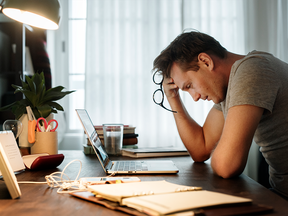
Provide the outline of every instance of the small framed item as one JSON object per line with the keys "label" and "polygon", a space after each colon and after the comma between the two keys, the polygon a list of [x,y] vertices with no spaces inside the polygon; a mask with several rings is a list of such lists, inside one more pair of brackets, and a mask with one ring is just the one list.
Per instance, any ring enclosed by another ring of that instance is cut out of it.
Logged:
{"label": "small framed item", "polygon": [[0,169],[4,180],[7,187],[12,198],[13,199],[19,198],[21,196],[21,192],[15,175],[9,162],[5,152],[0,142]]}

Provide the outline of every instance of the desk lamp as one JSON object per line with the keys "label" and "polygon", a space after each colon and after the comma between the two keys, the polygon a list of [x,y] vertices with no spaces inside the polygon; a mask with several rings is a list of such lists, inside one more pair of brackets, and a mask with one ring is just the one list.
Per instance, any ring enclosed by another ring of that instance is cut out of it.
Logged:
{"label": "desk lamp", "polygon": [[3,7],[2,12],[7,16],[17,21],[33,26],[40,28],[52,30],[56,30],[59,26],[60,16],[60,5],[58,0],[5,0],[5,3],[3,4],[4,0],[1,1],[0,8]]}

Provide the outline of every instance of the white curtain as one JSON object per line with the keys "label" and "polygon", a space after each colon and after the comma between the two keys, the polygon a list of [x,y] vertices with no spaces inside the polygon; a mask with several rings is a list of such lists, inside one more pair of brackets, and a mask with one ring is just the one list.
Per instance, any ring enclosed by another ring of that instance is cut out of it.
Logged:
{"label": "white curtain", "polygon": [[[119,122],[136,126],[136,131],[139,135],[139,146],[181,146],[182,144],[179,138],[172,114],[159,106],[155,105],[152,99],[153,92],[158,88],[152,81],[152,73],[153,61],[170,42],[185,29],[195,29],[212,35],[224,45],[230,51],[244,54],[244,39],[242,1],[236,0],[104,0],[87,0],[87,18],[85,92],[85,106],[96,124]],[[189,112],[202,125],[212,104],[208,102],[199,102],[195,103],[189,95],[184,94],[182,96]],[[165,106],[169,107],[167,100]]]}
{"label": "white curtain", "polygon": [[288,18],[287,14],[288,8],[287,0],[255,0],[251,1],[249,0],[245,0],[244,3],[245,17],[244,15],[245,30],[245,49],[247,52],[253,50],[253,49],[270,52],[271,53],[282,60],[288,62],[288,54],[287,50],[288,46]]}
{"label": "white curtain", "polygon": [[[288,54],[287,50],[288,46],[288,19],[287,15],[288,7],[287,0],[244,0],[243,3],[244,17],[244,21],[245,43],[243,44],[245,48],[245,52],[247,53],[253,50],[265,51],[271,53],[275,56],[288,63]],[[257,173],[258,167],[259,147],[253,142],[249,155],[248,161],[245,172],[251,177],[256,180],[258,179]]]}
{"label": "white curtain", "polygon": [[[74,107],[69,102],[70,96],[61,101],[66,113],[69,128],[71,123],[80,125],[75,113],[74,108],[86,108],[89,112],[95,125],[111,122],[119,122],[136,126],[136,131],[139,135],[139,146],[163,146],[182,145],[178,135],[172,114],[153,103],[152,94],[158,87],[152,81],[151,71],[155,57],[178,35],[185,29],[195,29],[209,34],[216,38],[224,46],[230,51],[241,54],[245,54],[254,49],[270,52],[288,63],[287,14],[287,0],[135,0],[87,0],[87,24],[86,32],[78,31],[79,35],[86,33],[86,57],[85,70],[85,84],[79,95],[75,94],[74,105],[79,101],[85,101],[84,107]],[[71,90],[68,68],[73,68],[68,55],[74,55],[73,47],[78,46],[81,40],[69,41],[70,34],[68,18],[71,0],[60,0],[64,16],[59,30],[48,32],[48,48],[52,68],[53,86],[62,85]],[[207,102],[194,102],[188,94],[182,94],[186,107],[199,124],[203,124],[206,116],[212,104]],[[84,0],[79,0],[81,6]],[[169,107],[166,100],[165,106]],[[79,7],[74,10],[79,11]]]}

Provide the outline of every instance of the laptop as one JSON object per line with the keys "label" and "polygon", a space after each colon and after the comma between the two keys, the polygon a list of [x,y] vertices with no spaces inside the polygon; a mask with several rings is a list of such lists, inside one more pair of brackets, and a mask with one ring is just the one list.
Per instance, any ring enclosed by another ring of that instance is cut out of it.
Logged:
{"label": "laptop", "polygon": [[91,119],[85,109],[76,109],[77,114],[81,122],[85,132],[92,145],[93,149],[99,160],[102,167],[107,174],[143,174],[162,173],[160,174],[167,173],[177,173],[180,171],[171,160],[129,160],[114,161],[110,160],[105,148],[100,139],[95,129]]}

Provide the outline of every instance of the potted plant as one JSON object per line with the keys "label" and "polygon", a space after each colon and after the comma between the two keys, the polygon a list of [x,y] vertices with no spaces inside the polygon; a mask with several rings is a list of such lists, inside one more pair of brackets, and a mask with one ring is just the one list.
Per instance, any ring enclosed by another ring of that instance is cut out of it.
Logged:
{"label": "potted plant", "polygon": [[30,154],[30,150],[26,150],[33,147],[33,144],[28,142],[28,120],[26,107],[30,106],[33,112],[36,119],[43,117],[47,119],[53,118],[52,113],[57,113],[57,110],[64,111],[63,107],[55,101],[56,101],[75,91],[62,91],[65,87],[59,86],[46,90],[44,75],[43,71],[41,74],[35,73],[31,78],[25,75],[25,82],[21,77],[22,86],[12,85],[15,90],[15,94],[19,92],[23,94],[24,98],[9,105],[0,108],[0,111],[4,111],[11,110],[14,115],[16,119],[18,119],[22,122],[23,128],[22,132],[19,137],[19,146],[21,150],[22,155]]}
{"label": "potted plant", "polygon": [[42,74],[36,73],[31,77],[25,76],[26,83],[21,77],[22,86],[19,86],[12,84],[12,86],[15,90],[14,94],[21,92],[24,96],[24,98],[9,105],[0,108],[0,112],[1,111],[11,110],[14,115],[16,119],[20,119],[22,115],[27,113],[26,108],[28,106],[30,106],[36,118],[42,117],[46,118],[52,113],[57,113],[57,110],[64,111],[63,107],[55,101],[59,100],[68,94],[69,94],[75,91],[61,91],[65,88],[63,86],[59,86],[46,90],[45,84],[44,73],[40,73]]}

